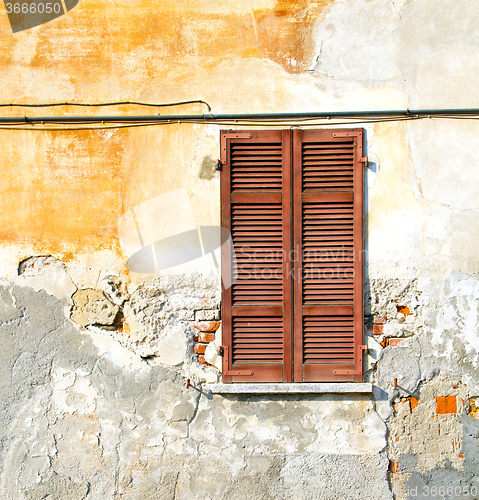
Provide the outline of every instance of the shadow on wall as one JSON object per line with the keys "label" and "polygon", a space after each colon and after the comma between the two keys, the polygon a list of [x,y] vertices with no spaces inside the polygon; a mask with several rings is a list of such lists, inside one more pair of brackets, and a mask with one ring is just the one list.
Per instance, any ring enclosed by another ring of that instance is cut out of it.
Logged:
{"label": "shadow on wall", "polygon": [[[185,264],[192,263],[204,257],[209,257],[207,269],[220,273],[220,253],[222,248],[231,255],[231,260],[234,265],[235,257],[230,231],[220,226],[197,226],[195,222],[188,197],[185,189],[180,189],[154,198],[146,201],[128,211],[120,218],[119,225],[120,245],[129,258],[128,267],[132,272],[154,274],[160,271]],[[225,289],[231,287],[235,280],[235,276],[223,276],[222,281]],[[198,266],[206,264],[198,262]]]}

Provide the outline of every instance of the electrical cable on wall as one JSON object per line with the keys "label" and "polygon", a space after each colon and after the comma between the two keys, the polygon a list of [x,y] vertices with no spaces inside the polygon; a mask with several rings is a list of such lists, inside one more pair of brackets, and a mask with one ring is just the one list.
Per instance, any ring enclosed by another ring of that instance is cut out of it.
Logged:
{"label": "electrical cable on wall", "polygon": [[205,104],[210,112],[211,110],[210,104],[202,100],[186,100],[188,101],[183,101],[168,103],[149,103],[133,101],[102,102],[100,103],[78,103],[70,102],[48,103],[35,104],[33,103],[0,103],[0,107],[29,107],[33,108],[38,107],[76,106],[79,107],[100,107],[124,105],[133,105],[151,107],[170,107],[198,103]]}
{"label": "electrical cable on wall", "polygon": [[[57,131],[94,130],[128,128],[180,124],[214,124],[226,127],[280,127],[296,128],[347,125],[362,125],[372,123],[411,121],[422,119],[479,119],[479,108],[463,108],[461,109],[398,110],[352,111],[285,113],[225,114],[181,115],[152,115],[96,116],[0,117],[0,130]],[[211,110],[209,104],[201,100],[165,104],[137,103],[127,101],[112,103],[98,103],[94,104],[78,103],[30,104],[26,105],[18,104],[0,104],[0,107],[11,106],[27,106],[42,107],[62,105],[83,106],[100,106],[104,105],[137,104],[148,106],[173,106],[192,103],[203,103]]]}

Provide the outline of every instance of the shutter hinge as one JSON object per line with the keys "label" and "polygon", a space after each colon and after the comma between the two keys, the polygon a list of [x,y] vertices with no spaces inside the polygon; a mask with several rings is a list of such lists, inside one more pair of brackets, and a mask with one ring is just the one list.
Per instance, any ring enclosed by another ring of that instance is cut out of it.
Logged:
{"label": "shutter hinge", "polygon": [[359,160],[360,163],[367,163],[368,161],[368,157],[361,157]]}
{"label": "shutter hinge", "polygon": [[[360,375],[364,372],[361,370],[334,370],[333,373],[337,375]],[[365,345],[359,345],[358,348],[361,352],[360,356],[359,363],[362,364],[362,351],[367,351],[369,346]]]}
{"label": "shutter hinge", "polygon": [[354,133],[356,132],[335,132],[331,134],[333,137],[344,138],[349,137],[353,137],[358,134]]}
{"label": "shutter hinge", "polygon": [[236,132],[231,131],[229,132],[222,133],[222,137],[229,139],[235,138],[238,139],[248,139],[252,138],[252,134],[248,133]]}
{"label": "shutter hinge", "polygon": [[226,161],[221,161],[223,160],[218,159],[216,165],[215,163],[214,168],[216,171],[220,171],[222,170],[222,166],[226,164]]}
{"label": "shutter hinge", "polygon": [[[230,376],[251,376],[255,373],[254,372],[249,370],[230,370],[226,369],[223,373],[223,375]],[[224,358],[224,366],[229,366],[229,347],[227,346],[220,346],[218,350],[219,354],[223,356]]]}
{"label": "shutter hinge", "polygon": [[362,373],[362,371],[356,370],[335,370],[334,369],[333,374],[340,375],[361,375]]}

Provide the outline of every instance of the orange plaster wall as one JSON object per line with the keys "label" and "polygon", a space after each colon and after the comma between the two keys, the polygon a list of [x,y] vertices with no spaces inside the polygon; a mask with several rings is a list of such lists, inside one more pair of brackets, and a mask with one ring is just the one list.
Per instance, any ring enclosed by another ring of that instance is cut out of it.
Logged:
{"label": "orange plaster wall", "polygon": [[[311,37],[314,24],[330,1],[286,0],[257,0],[252,2],[193,0],[181,0],[116,2],[93,0],[82,0],[71,12],[42,26],[12,34],[5,11],[0,11],[0,75],[0,93],[2,102],[92,102],[147,99],[167,102],[182,99],[204,98],[201,89],[193,96],[190,83],[185,95],[181,93],[182,84],[198,70],[215,73],[215,81],[205,82],[205,87],[212,88],[217,109],[228,110],[228,94],[214,71],[223,61],[238,59],[268,60],[278,64],[288,74],[300,73],[310,67],[313,47]],[[114,133],[91,131],[59,132],[25,132],[0,130],[0,166],[2,174],[2,188],[0,192],[0,244],[25,244],[41,253],[78,252],[101,248],[119,250],[117,228],[118,219],[129,207],[129,201],[139,202],[161,191],[163,183],[170,183],[168,167],[177,160],[169,153],[168,165],[147,161],[139,177],[134,173],[150,143],[137,138],[143,133],[123,130]],[[3,116],[89,114],[150,114],[164,110],[130,106],[126,108],[0,108]],[[168,109],[167,113],[201,113],[206,109],[199,104]],[[162,132],[161,139],[170,149],[177,144],[178,131]],[[188,148],[196,133],[189,130],[181,147]],[[157,88],[153,94],[148,90],[153,80]]]}

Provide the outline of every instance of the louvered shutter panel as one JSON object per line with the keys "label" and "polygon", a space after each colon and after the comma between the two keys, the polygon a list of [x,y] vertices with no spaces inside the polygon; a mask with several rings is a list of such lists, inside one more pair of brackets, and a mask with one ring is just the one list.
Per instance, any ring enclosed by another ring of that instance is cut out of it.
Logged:
{"label": "louvered shutter panel", "polygon": [[363,301],[362,255],[363,245],[363,196],[362,129],[338,130],[295,130],[293,137],[294,246],[300,259],[295,266],[294,282],[295,304],[294,332],[294,378],[295,382],[348,381],[362,381]]}
{"label": "louvered shutter panel", "polygon": [[222,272],[224,276],[232,276],[233,286],[223,291],[222,313],[223,327],[223,382],[288,382],[292,377],[291,340],[291,269],[287,258],[291,249],[291,131],[221,131],[221,150],[222,170],[221,175],[222,225],[231,232],[235,253],[234,260],[226,249],[222,255]]}

